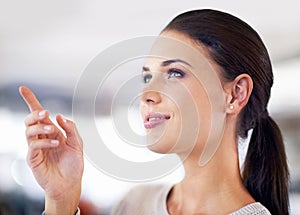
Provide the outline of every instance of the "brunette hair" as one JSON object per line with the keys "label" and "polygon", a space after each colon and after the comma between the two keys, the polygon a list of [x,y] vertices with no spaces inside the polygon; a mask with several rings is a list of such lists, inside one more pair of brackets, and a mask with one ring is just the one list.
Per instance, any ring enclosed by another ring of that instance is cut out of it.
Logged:
{"label": "brunette hair", "polygon": [[237,136],[246,137],[249,129],[253,129],[252,135],[245,161],[242,176],[244,185],[256,201],[260,202],[273,214],[289,214],[289,199],[288,194],[289,174],[283,139],[280,131],[277,125],[269,115],[267,111],[267,106],[270,96],[270,91],[273,84],[273,76],[271,62],[267,50],[260,37],[255,30],[243,21],[234,16],[224,12],[207,9],[186,12],[177,16],[168,24],[164,30],[175,30],[183,33],[206,46],[212,59],[219,65],[222,71],[222,75],[225,81],[232,81],[239,75],[245,73],[249,75],[253,81],[253,90],[248,102],[239,117]]}

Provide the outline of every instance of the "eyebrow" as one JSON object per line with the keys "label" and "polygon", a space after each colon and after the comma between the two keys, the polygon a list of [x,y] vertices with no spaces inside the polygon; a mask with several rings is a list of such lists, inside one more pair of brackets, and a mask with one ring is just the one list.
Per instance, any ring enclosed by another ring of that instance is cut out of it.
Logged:
{"label": "eyebrow", "polygon": [[[179,59],[170,59],[172,60],[167,60],[162,62],[161,65],[163,67],[169,66],[170,64],[175,63],[181,63],[186,65],[192,67],[190,64],[183,60]],[[143,73],[144,72],[150,71],[150,68],[148,67],[143,66],[142,69]]]}
{"label": "eyebrow", "polygon": [[170,60],[167,60],[162,62],[161,65],[162,66],[164,67],[169,65],[173,63],[182,63],[191,67],[192,67],[190,64],[183,60],[179,59],[174,59]]}

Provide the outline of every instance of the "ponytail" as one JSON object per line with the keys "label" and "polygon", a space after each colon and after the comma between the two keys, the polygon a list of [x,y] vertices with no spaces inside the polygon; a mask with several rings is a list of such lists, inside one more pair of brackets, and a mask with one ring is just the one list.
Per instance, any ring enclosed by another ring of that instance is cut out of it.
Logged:
{"label": "ponytail", "polygon": [[277,214],[284,215],[289,214],[289,201],[288,192],[289,174],[284,145],[281,133],[277,125],[269,115],[261,117],[254,128],[250,142],[244,165],[243,176],[243,181],[245,186],[256,201],[261,203],[273,214]]}

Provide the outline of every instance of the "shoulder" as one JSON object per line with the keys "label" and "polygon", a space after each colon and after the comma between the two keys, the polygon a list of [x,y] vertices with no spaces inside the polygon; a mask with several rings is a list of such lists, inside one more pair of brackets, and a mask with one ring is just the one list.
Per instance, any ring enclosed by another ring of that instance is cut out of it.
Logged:
{"label": "shoulder", "polygon": [[268,209],[264,207],[261,203],[257,202],[254,203],[250,204],[249,204],[235,212],[234,212],[229,215],[246,215],[244,214],[251,215],[271,215],[271,214],[268,210]]}
{"label": "shoulder", "polygon": [[172,184],[149,184],[145,185],[140,185],[133,188],[128,192],[116,206],[113,211],[113,215],[124,214],[156,214],[160,210],[163,212],[159,214],[164,214],[166,211],[166,199],[168,194],[172,187]]}

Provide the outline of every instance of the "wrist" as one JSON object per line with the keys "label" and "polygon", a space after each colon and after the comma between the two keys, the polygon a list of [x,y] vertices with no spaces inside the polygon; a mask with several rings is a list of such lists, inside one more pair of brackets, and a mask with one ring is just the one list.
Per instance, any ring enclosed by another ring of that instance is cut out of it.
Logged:
{"label": "wrist", "polygon": [[74,215],[76,212],[77,211],[80,199],[81,188],[80,190],[74,191],[73,189],[71,193],[69,192],[65,195],[54,198],[52,198],[46,194],[45,197],[45,214],[48,215],[55,215],[59,214],[70,215]]}

